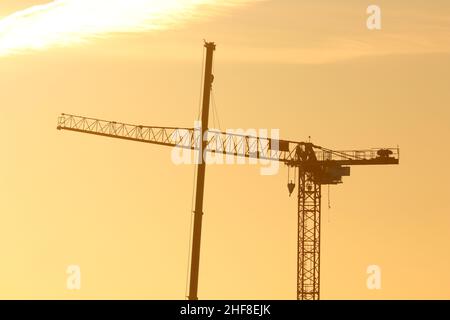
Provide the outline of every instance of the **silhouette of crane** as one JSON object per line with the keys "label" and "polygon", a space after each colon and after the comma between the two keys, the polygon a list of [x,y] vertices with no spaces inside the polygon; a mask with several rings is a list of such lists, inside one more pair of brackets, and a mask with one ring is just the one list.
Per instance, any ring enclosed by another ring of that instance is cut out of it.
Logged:
{"label": "silhouette of crane", "polygon": [[[204,190],[206,162],[204,161],[207,153],[219,154],[228,156],[279,161],[298,172],[298,236],[297,269],[297,300],[318,300],[320,296],[320,240],[321,218],[321,186],[342,183],[342,177],[350,175],[350,166],[361,165],[399,165],[399,148],[386,148],[362,150],[336,151],[318,146],[310,142],[300,142],[222,132],[208,129],[210,95],[214,77],[212,73],[213,54],[217,46],[212,42],[205,42],[206,54],[201,125],[197,128],[187,128],[134,125],[67,114],[62,114],[58,119],[57,129],[166,146],[187,149],[197,153],[196,195],[191,249],[189,291],[188,299],[197,300]],[[291,195],[295,188],[295,183],[292,179],[287,185]]]}

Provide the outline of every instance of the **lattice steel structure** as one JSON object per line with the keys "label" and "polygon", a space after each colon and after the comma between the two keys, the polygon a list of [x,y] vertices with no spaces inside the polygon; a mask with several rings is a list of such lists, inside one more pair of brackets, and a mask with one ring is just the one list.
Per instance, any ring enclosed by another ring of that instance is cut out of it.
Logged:
{"label": "lattice steel structure", "polygon": [[[207,142],[206,152],[217,153],[241,157],[280,161],[288,165],[299,166],[300,155],[307,151],[315,154],[315,162],[325,167],[330,167],[351,165],[384,164],[397,164],[399,153],[399,148],[336,151],[328,149],[306,142],[299,142],[287,140],[281,140],[258,136],[235,133],[240,130],[230,130],[226,132],[222,132],[215,130],[209,130],[206,138]],[[84,133],[101,136],[146,143],[195,150],[199,150],[200,140],[200,128],[165,127],[136,125],[67,114],[61,114],[58,118],[57,129]],[[390,153],[390,157],[382,157],[377,153],[381,150],[385,150]]]}
{"label": "lattice steel structure", "polygon": [[319,300],[320,296],[320,247],[321,191],[321,185],[315,181],[314,175],[310,172],[306,172],[300,169],[298,183],[298,259],[297,270],[298,274],[297,281],[297,300]]}
{"label": "lattice steel structure", "polygon": [[[286,140],[275,140],[270,138],[210,130],[206,137],[206,152],[250,158],[265,159],[282,162],[298,171],[298,258],[297,299],[302,300],[315,300],[320,298],[320,224],[321,202],[321,186],[325,184],[337,184],[342,182],[342,177],[350,175],[349,165],[368,165],[399,164],[399,148],[340,151],[331,150],[306,142],[298,142]],[[189,128],[167,127],[135,125],[66,114],[62,114],[58,119],[58,129],[85,133],[114,138],[167,146],[195,150],[200,150],[200,128]]]}

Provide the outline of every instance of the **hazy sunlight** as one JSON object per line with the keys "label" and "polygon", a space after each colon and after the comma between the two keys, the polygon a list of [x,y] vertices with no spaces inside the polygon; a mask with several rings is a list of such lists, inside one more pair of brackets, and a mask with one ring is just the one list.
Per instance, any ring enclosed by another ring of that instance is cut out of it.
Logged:
{"label": "hazy sunlight", "polygon": [[[97,37],[107,36],[113,33],[128,32],[139,32],[166,28],[191,19],[212,15],[220,10],[255,1],[256,0],[56,0],[42,5],[33,6],[21,11],[16,12],[0,20],[0,56],[3,56],[26,51],[43,49],[55,46],[65,46],[79,43]],[[204,11],[205,7],[211,9]]]}

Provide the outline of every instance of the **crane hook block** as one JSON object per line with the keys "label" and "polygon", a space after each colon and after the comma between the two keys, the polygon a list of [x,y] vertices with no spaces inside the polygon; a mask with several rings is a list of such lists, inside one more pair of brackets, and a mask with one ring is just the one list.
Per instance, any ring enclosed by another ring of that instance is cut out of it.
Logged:
{"label": "crane hook block", "polygon": [[289,194],[289,196],[291,196],[296,186],[295,183],[291,182],[286,186],[288,186]]}

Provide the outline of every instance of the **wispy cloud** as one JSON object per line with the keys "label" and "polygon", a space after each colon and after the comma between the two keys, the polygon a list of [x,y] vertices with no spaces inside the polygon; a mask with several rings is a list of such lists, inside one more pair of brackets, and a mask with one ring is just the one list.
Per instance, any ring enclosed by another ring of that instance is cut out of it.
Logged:
{"label": "wispy cloud", "polygon": [[165,29],[193,19],[205,18],[236,6],[248,4],[259,0],[55,0],[46,4],[33,6],[14,13],[0,20],[0,56],[26,52],[32,50],[40,50],[56,46],[65,46],[77,44],[91,40],[96,37],[102,37],[109,36],[115,33],[123,33],[138,32]]}
{"label": "wispy cloud", "polygon": [[377,57],[403,55],[446,54],[450,54],[450,43],[448,40],[450,36],[450,31],[440,32],[436,32],[431,35],[424,33],[410,33],[406,32],[398,33],[387,33],[372,37],[366,37],[355,35],[338,37],[325,39],[313,45],[301,47],[292,46],[288,47],[262,47],[254,48],[250,47],[240,48],[235,48],[231,60],[249,61],[263,63],[324,64],[339,62],[368,57]]}
{"label": "wispy cloud", "polygon": [[[405,55],[450,54],[450,4],[443,6],[438,6],[434,3],[427,7],[426,3],[408,6],[403,6],[407,1],[391,3],[382,6],[382,30],[368,30],[366,23],[367,16],[364,5],[353,6],[330,0],[325,7],[322,2],[309,6],[300,1],[292,3],[290,10],[284,12],[283,17],[285,21],[278,21],[264,32],[257,31],[265,35],[272,31],[273,44],[261,41],[255,44],[247,43],[248,49],[241,48],[236,49],[238,59],[265,62],[309,64],[325,64],[364,58]],[[282,30],[286,32],[273,32],[273,30]]]}

